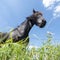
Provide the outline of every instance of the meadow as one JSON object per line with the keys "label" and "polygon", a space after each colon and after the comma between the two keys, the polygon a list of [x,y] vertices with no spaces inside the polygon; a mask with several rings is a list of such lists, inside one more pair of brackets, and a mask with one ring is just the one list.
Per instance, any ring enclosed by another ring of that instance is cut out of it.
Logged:
{"label": "meadow", "polygon": [[[60,60],[60,45],[56,44],[58,45],[54,45],[50,42],[52,41],[52,36],[50,35],[47,36],[47,41],[43,43],[43,45],[41,47],[37,48],[34,47],[30,49],[28,45],[27,47],[24,45],[20,43],[22,42],[18,43],[13,43],[12,41],[8,43],[6,42],[5,44],[1,44],[0,42],[0,60]],[[12,40],[12,39],[11,38],[11,40]]]}

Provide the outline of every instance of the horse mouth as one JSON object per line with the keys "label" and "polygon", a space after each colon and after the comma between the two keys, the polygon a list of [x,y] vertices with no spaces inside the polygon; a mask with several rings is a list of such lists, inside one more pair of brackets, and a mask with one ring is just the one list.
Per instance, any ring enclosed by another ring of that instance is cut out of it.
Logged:
{"label": "horse mouth", "polygon": [[40,24],[37,25],[41,28],[45,27],[46,23],[46,21],[45,21]]}

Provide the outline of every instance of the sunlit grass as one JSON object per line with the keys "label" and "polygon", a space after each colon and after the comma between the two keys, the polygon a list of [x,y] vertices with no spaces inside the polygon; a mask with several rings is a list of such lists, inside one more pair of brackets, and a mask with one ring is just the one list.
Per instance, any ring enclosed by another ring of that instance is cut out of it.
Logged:
{"label": "sunlit grass", "polygon": [[[36,48],[34,47],[30,49],[29,50],[29,45],[27,48],[22,42],[20,43],[21,42],[13,43],[11,40],[13,39],[10,39],[10,42],[9,39],[7,43],[6,41],[6,43],[1,45],[0,50],[0,60],[60,60],[60,45],[54,45],[51,43],[52,39],[51,35],[48,35],[47,38],[48,38],[46,42],[44,42],[42,46],[40,48]],[[21,45],[21,43],[22,43],[22,44]]]}

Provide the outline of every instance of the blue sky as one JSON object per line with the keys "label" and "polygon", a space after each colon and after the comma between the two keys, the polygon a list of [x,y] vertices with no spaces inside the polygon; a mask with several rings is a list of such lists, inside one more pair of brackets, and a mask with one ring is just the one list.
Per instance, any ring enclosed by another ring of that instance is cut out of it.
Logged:
{"label": "blue sky", "polygon": [[35,45],[40,46],[42,42],[46,40],[46,36],[47,32],[51,32],[52,33],[54,38],[53,38],[55,42],[59,43],[60,41],[60,26],[59,28],[60,24],[60,19],[59,21],[60,17],[60,0],[0,0],[0,31],[3,32],[7,32],[12,28],[14,28],[21,24],[26,18],[28,16],[32,14],[33,7],[35,10],[42,11],[43,15],[47,22],[47,26],[46,24],[45,28],[42,29],[34,25],[34,26],[31,30],[29,34],[30,38],[30,45]]}

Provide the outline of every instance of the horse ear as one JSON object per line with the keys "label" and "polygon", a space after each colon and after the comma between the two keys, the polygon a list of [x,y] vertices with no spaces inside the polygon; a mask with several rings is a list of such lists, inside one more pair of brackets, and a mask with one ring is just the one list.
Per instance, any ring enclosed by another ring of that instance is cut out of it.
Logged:
{"label": "horse ear", "polygon": [[33,8],[33,13],[35,13],[36,12]]}

